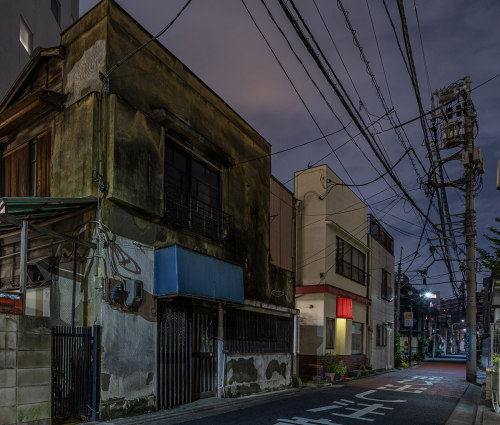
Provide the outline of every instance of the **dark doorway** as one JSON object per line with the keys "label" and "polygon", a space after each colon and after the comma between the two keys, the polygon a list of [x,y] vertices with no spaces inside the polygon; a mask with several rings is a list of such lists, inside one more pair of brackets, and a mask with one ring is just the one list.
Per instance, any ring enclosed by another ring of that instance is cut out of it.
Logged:
{"label": "dark doorway", "polygon": [[159,300],[158,305],[158,405],[159,409],[165,409],[188,403],[202,398],[215,396],[216,366],[216,346],[215,342],[216,328],[216,310],[197,307],[187,303],[182,303],[165,300]]}

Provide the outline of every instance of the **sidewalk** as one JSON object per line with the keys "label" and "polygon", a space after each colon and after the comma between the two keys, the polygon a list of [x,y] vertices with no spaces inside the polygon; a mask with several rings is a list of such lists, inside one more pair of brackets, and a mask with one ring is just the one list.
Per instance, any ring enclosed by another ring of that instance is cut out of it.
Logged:
{"label": "sidewalk", "polygon": [[477,384],[469,384],[469,386],[459,401],[454,411],[446,423],[446,425],[498,425],[500,422],[500,415],[496,414],[493,409],[491,403],[485,400],[485,387],[486,375],[485,370],[477,369]]}

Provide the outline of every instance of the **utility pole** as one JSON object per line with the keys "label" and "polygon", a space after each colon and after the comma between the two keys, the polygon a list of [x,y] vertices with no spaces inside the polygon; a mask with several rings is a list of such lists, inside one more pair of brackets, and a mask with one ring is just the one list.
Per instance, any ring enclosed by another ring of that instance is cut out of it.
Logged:
{"label": "utility pole", "polygon": [[395,311],[395,328],[399,333],[400,329],[400,290],[402,274],[402,259],[403,247],[401,247],[401,251],[400,258],[398,266],[398,272],[396,282],[396,286],[395,290],[396,294]]}
{"label": "utility pole", "polygon": [[[477,309],[476,304],[476,219],[474,202],[476,181],[484,171],[484,164],[481,154],[480,148],[474,147],[474,124],[476,120],[476,115],[470,94],[470,77],[466,76],[459,82],[454,83],[447,87],[436,91],[433,95],[437,97],[440,110],[433,114],[434,148],[435,162],[431,159],[432,169],[439,171],[431,177],[438,177],[439,181],[435,180],[429,184],[438,190],[447,187],[453,187],[465,192],[465,208],[463,228],[454,229],[454,224],[449,213],[445,196],[443,197],[444,211],[440,208],[440,214],[442,218],[442,238],[453,247],[457,258],[459,251],[453,235],[454,230],[458,230],[465,239],[465,273],[464,278],[466,289],[466,314],[468,342],[468,348],[466,366],[466,380],[475,384],[477,371],[476,332]],[[463,177],[445,183],[443,176],[442,167],[448,162],[461,159],[464,169]],[[452,269],[450,269],[450,276],[455,294],[458,300],[464,298],[463,282],[460,291],[455,286]],[[442,143],[437,136],[437,119],[441,121],[442,135]],[[441,157],[439,150],[444,150],[448,152],[457,148],[459,149],[446,158]],[[434,111],[434,101],[432,103]]]}
{"label": "utility pole", "polygon": [[464,81],[463,93],[464,101],[464,130],[465,146],[464,153],[465,195],[466,208],[465,215],[466,261],[466,280],[467,296],[466,315],[468,339],[469,344],[468,349],[466,367],[466,381],[476,383],[477,362],[476,341],[477,337],[476,328],[477,309],[476,304],[476,242],[475,209],[474,199],[475,195],[475,169],[476,167],[474,155],[474,130],[473,125],[475,117],[475,111],[470,96],[470,76],[465,76]]}

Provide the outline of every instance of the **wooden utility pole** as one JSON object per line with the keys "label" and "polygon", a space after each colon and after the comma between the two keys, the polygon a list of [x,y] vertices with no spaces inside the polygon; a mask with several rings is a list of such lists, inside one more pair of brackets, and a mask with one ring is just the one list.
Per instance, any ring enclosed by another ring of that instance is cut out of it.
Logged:
{"label": "wooden utility pole", "polygon": [[465,197],[466,206],[465,217],[466,259],[466,279],[467,297],[466,312],[468,343],[468,347],[466,367],[466,381],[476,383],[477,362],[476,341],[477,337],[476,328],[477,309],[476,304],[476,241],[475,208],[474,202],[475,192],[475,167],[476,167],[474,155],[474,130],[473,126],[475,117],[475,113],[470,96],[470,76],[465,76],[464,81],[463,93],[464,99],[464,132],[465,142],[464,157]]}

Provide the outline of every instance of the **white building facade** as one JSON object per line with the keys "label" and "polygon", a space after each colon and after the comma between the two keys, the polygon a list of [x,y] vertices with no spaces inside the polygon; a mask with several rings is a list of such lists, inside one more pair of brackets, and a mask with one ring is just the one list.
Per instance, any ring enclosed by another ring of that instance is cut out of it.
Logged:
{"label": "white building facade", "polygon": [[369,310],[369,321],[368,344],[369,362],[374,369],[392,369],[394,365],[394,290],[394,242],[392,236],[385,230],[374,216],[368,215],[368,245],[370,249],[369,259],[371,306]]}

